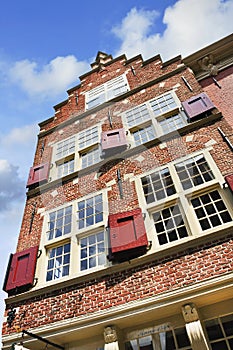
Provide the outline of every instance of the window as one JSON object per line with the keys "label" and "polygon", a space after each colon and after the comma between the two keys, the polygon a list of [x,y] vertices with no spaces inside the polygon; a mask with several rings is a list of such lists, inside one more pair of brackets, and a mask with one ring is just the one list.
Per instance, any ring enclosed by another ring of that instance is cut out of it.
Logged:
{"label": "window", "polygon": [[92,234],[86,237],[80,239],[80,269],[81,271],[93,268],[94,267],[104,265],[106,264],[105,240],[105,238],[104,231],[102,231],[95,234]]}
{"label": "window", "polygon": [[95,147],[97,148],[94,148],[85,152],[81,153],[81,160],[82,164],[81,167],[84,168],[85,168],[101,161],[101,153],[99,147]]}
{"label": "window", "polygon": [[69,138],[60,142],[57,144],[56,155],[56,159],[64,158],[65,157],[75,152],[75,136],[73,136]]}
{"label": "window", "polygon": [[181,111],[181,104],[174,91],[171,91],[164,94],[146,102],[141,105],[127,111],[124,114],[125,119],[131,134],[133,138],[134,144],[136,146],[144,143],[168,133],[179,129],[187,125],[187,118],[184,112]]}
{"label": "window", "polygon": [[96,224],[103,221],[103,201],[102,194],[95,196],[82,201],[78,202],[77,207],[77,215],[78,229],[82,229]]}
{"label": "window", "polygon": [[134,138],[135,144],[136,146],[144,143],[154,139],[155,137],[155,133],[154,129],[152,125],[150,125],[132,132],[132,134]]}
{"label": "window", "polygon": [[184,223],[183,217],[181,213],[180,209],[178,205],[174,205],[154,213],[152,215],[158,239],[160,245],[175,241],[182,238],[187,237],[188,235],[187,229]]}
{"label": "window", "polygon": [[129,89],[128,83],[125,75],[122,75],[110,80],[103,84],[98,86],[95,88],[91,90],[86,93],[86,109],[90,109],[95,107],[99,105],[128,91]]}
{"label": "window", "polygon": [[56,279],[66,276],[69,274],[70,261],[70,243],[65,244],[48,250],[48,259],[47,272],[46,281],[50,281]]}
{"label": "window", "polygon": [[98,126],[95,126],[95,127],[88,129],[87,129],[83,131],[78,134],[78,144],[79,150],[85,148],[86,148],[94,144],[99,142],[99,133]]}
{"label": "window", "polygon": [[51,180],[59,179],[75,172],[79,170],[83,169],[101,161],[100,134],[100,125],[96,125],[92,127],[81,131],[77,134],[73,136],[59,142],[54,146],[54,150],[52,160],[52,165],[49,170]]}
{"label": "window", "polygon": [[210,228],[218,226],[228,222],[232,221],[231,216],[226,207],[218,191],[216,190],[202,195],[191,200],[191,202],[198,220],[201,226],[202,230],[206,230]]}
{"label": "window", "polygon": [[231,314],[232,315],[228,315],[213,319],[205,321],[204,324],[211,347],[212,350],[232,350],[233,348],[233,315]]}
{"label": "window", "polygon": [[200,234],[212,229],[223,227],[232,223],[231,204],[227,202],[224,191],[221,188],[219,181],[223,181],[221,175],[209,153],[207,151],[191,155],[183,159],[166,164],[166,166],[145,175],[141,176],[140,181],[141,188],[143,192],[144,202],[141,206],[145,206],[148,211],[151,224],[154,234],[155,244],[160,246],[174,242],[186,238],[192,234]]}
{"label": "window", "polygon": [[191,347],[185,327],[181,327],[176,329],[172,329],[168,331],[161,332],[128,341],[125,345],[125,350],[154,350],[158,349],[165,350],[191,350]]}
{"label": "window", "polygon": [[144,194],[147,204],[160,200],[172,195],[172,194],[176,193],[176,191],[168,168],[166,168],[148,175],[141,178],[141,181],[143,189]]}
{"label": "window", "polygon": [[72,209],[72,206],[68,206],[68,207],[60,209],[49,214],[49,224],[48,222],[49,228],[47,234],[48,240],[54,239],[69,233],[71,232]]}
{"label": "window", "polygon": [[182,186],[184,190],[204,183],[210,181],[215,178],[214,177],[212,172],[208,164],[203,155],[199,155],[197,156],[189,159],[179,163],[175,165],[176,170],[181,182]]}
{"label": "window", "polygon": [[57,168],[57,174],[58,178],[65,176],[74,172],[74,158],[69,159],[71,160],[67,160],[61,163],[58,163]]}
{"label": "window", "polygon": [[95,195],[85,197],[78,201],[74,201],[65,206],[61,207],[49,212],[45,217],[45,230],[43,238],[43,244],[45,249],[41,250],[46,252],[44,259],[46,267],[44,272],[38,271],[39,275],[45,274],[43,278],[47,282],[64,278],[71,275],[77,276],[79,273],[103,267],[106,265],[108,251],[108,244],[105,226],[107,226],[108,210],[106,204],[107,196],[107,192],[102,192]]}

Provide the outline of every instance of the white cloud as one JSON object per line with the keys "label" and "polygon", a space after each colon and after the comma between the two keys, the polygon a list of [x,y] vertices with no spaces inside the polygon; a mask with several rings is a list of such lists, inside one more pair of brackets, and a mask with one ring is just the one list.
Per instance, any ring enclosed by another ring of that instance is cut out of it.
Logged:
{"label": "white cloud", "polygon": [[121,46],[116,55],[125,53],[129,58],[141,52],[144,58],[148,58],[160,53],[164,61],[180,54],[184,57],[209,44],[223,37],[232,33],[233,25],[233,0],[204,0],[200,1],[192,0],[178,0],[174,5],[167,8],[164,14],[163,21],[166,26],[165,30],[162,34],[158,33],[150,33],[151,25],[156,22],[157,14],[155,11],[149,11],[132,9],[118,26],[113,28],[113,33],[122,41]]}
{"label": "white cloud", "polygon": [[15,166],[11,164],[6,160],[4,159],[0,159],[0,211],[6,210],[10,207],[12,202],[16,202],[23,199],[24,197],[23,192],[24,194],[24,182],[19,178],[18,171],[18,167]]}
{"label": "white cloud", "polygon": [[61,93],[62,93],[73,83],[78,80],[78,78],[84,71],[89,69],[89,64],[85,62],[79,62],[73,55],[69,55],[65,57],[57,57],[49,62],[49,63],[41,67],[39,67],[37,62],[33,62],[29,60],[24,60],[16,62],[9,70],[9,75],[12,82],[17,84],[25,91],[31,96],[35,95],[39,95],[43,97],[47,97],[56,96]]}

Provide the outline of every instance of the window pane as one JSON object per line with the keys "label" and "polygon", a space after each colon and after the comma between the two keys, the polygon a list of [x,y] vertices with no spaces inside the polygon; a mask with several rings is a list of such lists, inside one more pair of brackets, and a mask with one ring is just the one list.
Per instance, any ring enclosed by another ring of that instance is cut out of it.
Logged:
{"label": "window pane", "polygon": [[157,98],[150,102],[151,107],[153,111],[156,116],[162,114],[175,108],[177,108],[177,105],[172,94],[171,93],[167,93]]}
{"label": "window pane", "polygon": [[[48,240],[54,239],[69,233],[71,232],[71,226],[72,216],[71,214],[67,215],[65,214],[70,213],[71,213],[72,209],[72,206],[68,206],[68,207],[60,209],[56,211],[49,214],[49,225],[48,223],[49,229],[47,235]],[[54,227],[56,228],[54,231]]]}
{"label": "window pane", "polygon": [[48,257],[47,272],[46,281],[48,281],[65,276],[69,274],[70,256],[70,244],[65,244],[65,245],[54,248],[48,250]]}

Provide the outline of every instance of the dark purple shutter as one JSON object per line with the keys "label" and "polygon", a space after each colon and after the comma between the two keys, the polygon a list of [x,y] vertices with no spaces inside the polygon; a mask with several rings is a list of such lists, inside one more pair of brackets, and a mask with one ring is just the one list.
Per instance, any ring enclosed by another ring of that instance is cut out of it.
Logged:
{"label": "dark purple shutter", "polygon": [[32,247],[28,249],[21,252],[16,253],[10,256],[8,267],[4,284],[3,289],[7,292],[12,294],[29,289],[33,284],[38,251],[38,246]]}
{"label": "dark purple shutter", "polygon": [[231,174],[226,176],[225,175],[225,180],[228,186],[232,193],[233,193],[233,174]]}
{"label": "dark purple shutter", "polygon": [[192,97],[189,99],[183,102],[182,105],[186,114],[187,114],[188,118],[190,121],[196,117],[200,116],[211,110],[215,107],[213,103],[205,93],[201,93],[197,95]]}
{"label": "dark purple shutter", "polygon": [[101,137],[101,141],[102,149],[104,152],[114,149],[119,149],[126,148],[127,146],[126,134],[124,129],[123,128],[121,129],[117,129],[103,132]]}
{"label": "dark purple shutter", "polygon": [[27,183],[27,187],[29,187],[33,185],[35,186],[36,185],[44,183],[48,181],[49,169],[49,163],[44,163],[46,164],[41,164],[37,166],[31,167],[30,170],[28,179]]}
{"label": "dark purple shutter", "polygon": [[109,216],[110,241],[112,254],[140,247],[146,247],[148,244],[148,242],[144,222],[141,210],[140,208],[134,210],[117,214],[113,214]]}

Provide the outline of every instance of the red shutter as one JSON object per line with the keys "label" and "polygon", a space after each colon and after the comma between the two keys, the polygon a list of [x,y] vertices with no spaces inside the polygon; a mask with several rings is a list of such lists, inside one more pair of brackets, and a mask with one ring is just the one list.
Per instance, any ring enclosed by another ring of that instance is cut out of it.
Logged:
{"label": "red shutter", "polygon": [[27,187],[34,185],[34,186],[39,184],[44,183],[48,181],[49,169],[49,163],[45,163],[34,167],[31,167],[30,170],[28,179],[27,183]]}
{"label": "red shutter", "polygon": [[188,117],[189,121],[196,117],[204,114],[214,108],[215,108],[214,104],[212,102],[209,98],[205,93],[201,93],[183,102],[182,105]]}
{"label": "red shutter", "polygon": [[229,188],[232,192],[233,194],[233,174],[229,174],[231,175],[227,175],[225,178],[225,180]]}
{"label": "red shutter", "polygon": [[36,264],[38,251],[38,246],[32,247],[28,249],[21,252],[16,253],[10,256],[10,258],[7,271],[3,288],[3,290],[11,294],[27,290],[33,285]]}
{"label": "red shutter", "polygon": [[101,141],[102,149],[105,153],[115,149],[117,150],[121,150],[126,148],[127,146],[126,134],[124,129],[123,128],[121,129],[117,129],[103,132],[102,134]]}
{"label": "red shutter", "polygon": [[111,252],[112,254],[141,247],[147,247],[148,243],[144,222],[141,210],[140,208],[134,210],[126,212],[115,214],[109,216],[110,241],[111,247]]}

